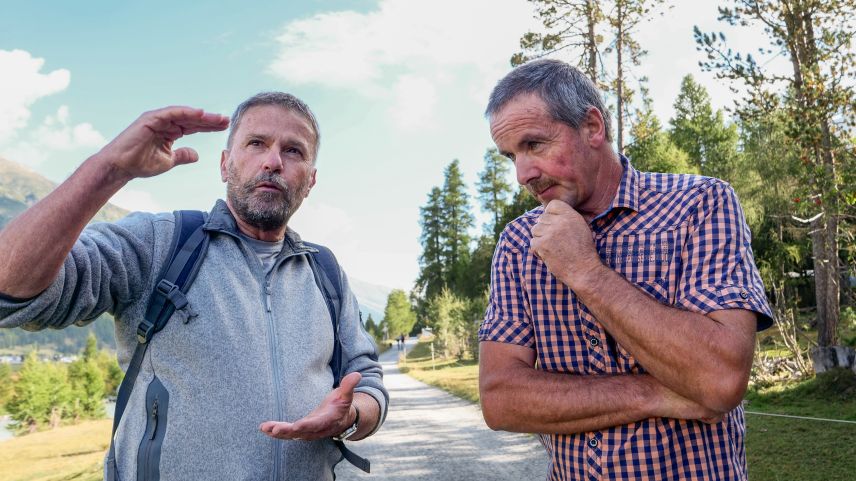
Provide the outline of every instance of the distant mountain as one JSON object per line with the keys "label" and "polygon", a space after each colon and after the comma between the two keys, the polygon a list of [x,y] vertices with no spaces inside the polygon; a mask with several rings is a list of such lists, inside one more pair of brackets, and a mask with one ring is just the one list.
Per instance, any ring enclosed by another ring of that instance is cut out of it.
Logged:
{"label": "distant mountain", "polygon": [[363,316],[364,322],[370,313],[375,323],[379,323],[383,318],[387,299],[393,288],[369,283],[349,276],[349,284],[359,303]]}
{"label": "distant mountain", "polygon": [[[49,194],[57,185],[40,174],[30,170],[19,164],[0,157],[0,227],[4,226],[13,218],[42,198]],[[93,221],[112,221],[117,220],[127,215],[128,211],[107,203],[94,217]]]}

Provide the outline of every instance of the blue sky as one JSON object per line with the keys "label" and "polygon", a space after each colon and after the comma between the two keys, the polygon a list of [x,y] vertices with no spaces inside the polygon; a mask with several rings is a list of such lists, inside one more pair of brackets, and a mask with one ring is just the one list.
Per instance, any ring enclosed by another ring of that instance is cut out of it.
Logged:
{"label": "blue sky", "polygon": [[[189,105],[229,115],[240,101],[261,90],[286,90],[307,101],[320,121],[322,142],[318,163],[318,183],[290,224],[305,238],[331,246],[350,275],[364,281],[409,290],[418,272],[419,240],[419,210],[432,186],[442,184],[442,167],[459,158],[468,182],[473,189],[485,149],[493,145],[482,112],[492,85],[510,69],[508,61],[522,33],[538,25],[526,0],[339,0],[227,2],[173,2],[58,1],[3,2],[0,29],[0,156],[23,164],[58,182],[146,110],[173,104]],[[640,27],[639,40],[650,53],[638,74],[647,76],[656,111],[666,124],[682,77],[690,72],[709,88],[718,108],[732,103],[726,84],[700,72],[691,28],[696,23],[706,30],[722,30],[711,2],[685,1]],[[198,134],[179,142],[200,152],[200,161],[152,179],[135,180],[113,200],[127,209],[157,211],[188,208],[207,209],[224,193],[217,165],[226,134]],[[756,50],[759,34],[749,31],[729,38]]]}

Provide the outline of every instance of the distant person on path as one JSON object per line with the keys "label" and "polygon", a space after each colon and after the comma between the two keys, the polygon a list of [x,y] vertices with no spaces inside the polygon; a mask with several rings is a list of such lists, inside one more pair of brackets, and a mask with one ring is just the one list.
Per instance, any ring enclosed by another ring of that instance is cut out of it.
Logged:
{"label": "distant person on path", "polygon": [[[197,277],[162,332],[153,335],[115,439],[115,458],[105,462],[105,477],[124,479],[333,480],[333,467],[343,457],[332,437],[364,438],[379,429],[387,410],[387,396],[374,344],[360,325],[357,303],[341,270],[342,299],[338,327],[344,376],[339,387],[333,388],[334,331],[325,296],[316,284],[309,258],[313,250],[286,224],[315,184],[319,134],[315,117],[302,101],[286,93],[261,93],[242,103],[233,115],[227,145],[220,158],[220,176],[226,184],[226,201],[218,200],[202,225],[210,241]],[[22,327],[29,330],[83,325],[107,311],[115,317],[120,364],[126,369],[138,343],[138,328],[172,244],[175,215],[135,213],[115,223],[86,224],[111,197],[132,179],[159,175],[179,165],[198,161],[198,153],[186,147],[173,150],[173,143],[184,135],[227,129],[229,118],[186,107],[171,107],[144,113],[101,151],[86,160],[70,178],[0,231],[0,327]]]}
{"label": "distant person on path", "polygon": [[517,179],[543,204],[506,225],[493,257],[489,305],[480,332],[480,392],[485,420],[492,429],[540,434],[551,457],[548,479],[746,480],[742,399],[748,382],[756,331],[771,325],[771,314],[750,247],[750,234],[734,192],[726,182],[710,177],[640,172],[612,149],[609,114],[595,85],[577,69],[557,60],[537,60],[516,68],[495,86],[486,111],[492,136],[500,152],[514,162]]}

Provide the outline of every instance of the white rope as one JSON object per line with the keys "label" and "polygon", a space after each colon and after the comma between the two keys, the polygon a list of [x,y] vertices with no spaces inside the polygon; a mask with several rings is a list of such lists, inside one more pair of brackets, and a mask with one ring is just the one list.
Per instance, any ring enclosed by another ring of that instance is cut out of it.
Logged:
{"label": "white rope", "polygon": [[780,417],[789,418],[810,420],[828,422],[832,422],[852,424],[856,424],[856,421],[820,418],[799,416],[779,414],[767,413],[748,411],[744,411],[745,413],[765,416]]}

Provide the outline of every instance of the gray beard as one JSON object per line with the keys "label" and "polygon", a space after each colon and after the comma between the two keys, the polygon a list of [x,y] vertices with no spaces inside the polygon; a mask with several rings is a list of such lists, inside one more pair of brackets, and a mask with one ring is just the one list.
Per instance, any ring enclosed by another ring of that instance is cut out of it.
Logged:
{"label": "gray beard", "polygon": [[[290,190],[283,180],[275,174],[262,174],[242,185],[237,185],[231,180],[237,177],[230,169],[230,176],[227,182],[227,197],[237,216],[250,225],[264,231],[270,231],[277,230],[285,226],[299,204],[294,206],[294,192]],[[255,187],[261,182],[272,182],[281,188],[284,192],[255,192]]]}

